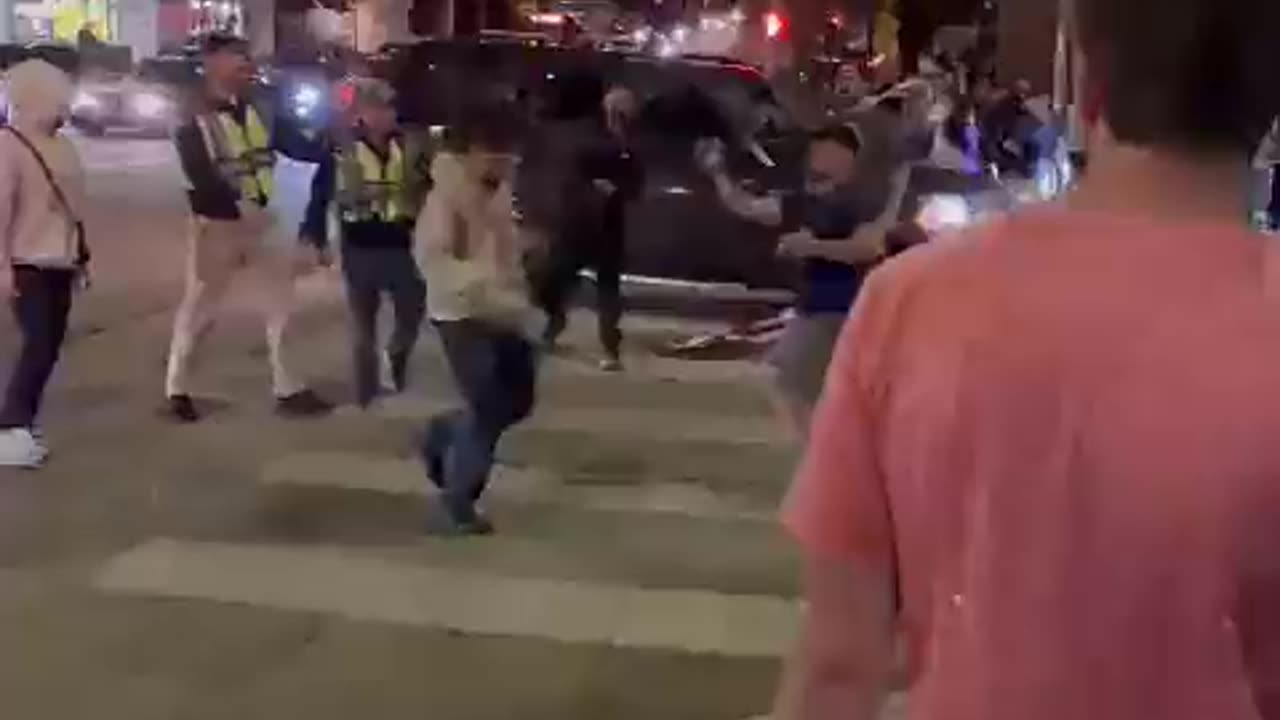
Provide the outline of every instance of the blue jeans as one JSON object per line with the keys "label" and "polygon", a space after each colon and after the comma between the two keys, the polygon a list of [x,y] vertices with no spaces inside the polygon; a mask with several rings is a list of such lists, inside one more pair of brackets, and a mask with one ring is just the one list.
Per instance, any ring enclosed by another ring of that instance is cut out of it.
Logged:
{"label": "blue jeans", "polygon": [[525,338],[514,332],[477,320],[436,322],[447,360],[464,401],[463,408],[442,413],[429,421],[422,453],[435,482],[441,487],[445,508],[454,521],[465,522],[475,519],[475,506],[488,483],[497,446],[504,432],[528,416],[534,406],[536,367],[534,348]]}

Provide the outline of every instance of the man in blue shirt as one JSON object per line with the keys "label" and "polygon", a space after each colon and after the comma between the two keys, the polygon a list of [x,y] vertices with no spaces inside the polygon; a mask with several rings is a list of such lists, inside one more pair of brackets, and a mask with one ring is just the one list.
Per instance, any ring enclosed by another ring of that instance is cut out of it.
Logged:
{"label": "man in blue shirt", "polygon": [[714,147],[704,148],[703,160],[725,205],[734,213],[757,222],[789,231],[781,237],[778,254],[798,260],[802,266],[802,283],[797,296],[795,314],[767,359],[774,372],[775,402],[790,427],[802,438],[807,432],[809,417],[821,394],[826,371],[839,334],[867,272],[886,254],[885,233],[891,228],[905,184],[903,173],[893,173],[893,177],[859,177],[857,160],[863,145],[858,131],[851,126],[835,125],[815,132],[810,139],[805,186],[801,192],[787,196],[750,196],[725,173],[720,150]]}

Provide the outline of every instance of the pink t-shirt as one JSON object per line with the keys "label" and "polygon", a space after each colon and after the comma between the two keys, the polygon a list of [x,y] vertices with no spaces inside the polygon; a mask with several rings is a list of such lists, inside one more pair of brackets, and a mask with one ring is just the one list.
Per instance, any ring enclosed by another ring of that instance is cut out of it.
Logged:
{"label": "pink t-shirt", "polygon": [[897,576],[912,665],[910,717],[920,720],[1248,720],[1280,718],[1280,279],[1266,238],[1230,227],[1198,226],[1052,209],[1032,213],[909,253],[873,275],[841,339],[804,463],[786,507],[785,520],[809,553],[892,570]]}

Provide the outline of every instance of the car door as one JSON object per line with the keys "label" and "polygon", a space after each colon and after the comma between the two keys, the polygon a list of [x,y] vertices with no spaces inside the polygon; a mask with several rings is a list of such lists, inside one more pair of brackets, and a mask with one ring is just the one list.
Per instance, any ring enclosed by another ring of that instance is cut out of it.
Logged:
{"label": "car door", "polygon": [[[703,138],[717,138],[727,145],[732,174],[759,193],[782,186],[786,168],[777,162],[764,163],[742,138],[737,121],[728,114],[724,106],[694,78],[677,74],[678,64],[656,71],[665,74],[649,81],[633,131],[634,150],[645,171],[644,191],[630,208],[628,218],[628,271],[643,275],[700,282],[740,284],[759,287],[783,287],[789,284],[787,268],[775,258],[777,228],[766,228],[734,216],[725,209],[710,179],[698,168],[694,156],[694,145]],[[773,142],[773,138],[759,138],[763,149]],[[645,89],[644,81],[631,85]]]}

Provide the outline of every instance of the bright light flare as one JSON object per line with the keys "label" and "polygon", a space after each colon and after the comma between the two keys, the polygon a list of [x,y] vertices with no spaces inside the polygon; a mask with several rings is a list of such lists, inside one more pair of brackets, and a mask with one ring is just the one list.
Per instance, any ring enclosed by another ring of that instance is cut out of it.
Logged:
{"label": "bright light flare", "polygon": [[765,34],[767,38],[772,40],[777,39],[781,36],[785,28],[785,22],[781,14],[775,11],[767,12],[764,18],[764,24]]}
{"label": "bright light flare", "polygon": [[963,196],[955,195],[933,195],[924,200],[917,216],[917,224],[928,233],[935,233],[962,228],[972,223],[972,214],[967,201]]}
{"label": "bright light flare", "polygon": [[166,98],[154,93],[148,92],[137,94],[133,99],[132,106],[137,115],[147,118],[157,118],[162,116],[169,110],[169,104]]}

